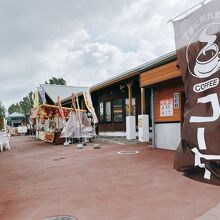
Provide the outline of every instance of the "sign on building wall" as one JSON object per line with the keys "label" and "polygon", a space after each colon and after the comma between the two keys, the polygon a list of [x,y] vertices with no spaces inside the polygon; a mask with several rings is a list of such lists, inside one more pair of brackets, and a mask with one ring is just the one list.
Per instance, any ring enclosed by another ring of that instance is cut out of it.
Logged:
{"label": "sign on building wall", "polygon": [[200,8],[183,18],[174,22],[174,26],[177,55],[182,75],[187,103],[185,106],[184,122],[182,130],[182,140],[177,151],[174,166],[178,171],[183,171],[197,167],[204,169],[204,178],[209,179],[214,175],[220,183],[220,133],[220,87],[219,83],[220,73],[220,7],[219,0],[214,0],[200,7]]}
{"label": "sign on building wall", "polygon": [[142,118],[138,118],[138,128],[142,128],[143,121]]}
{"label": "sign on building wall", "polygon": [[179,107],[179,93],[174,93],[174,109],[178,109]]}
{"label": "sign on building wall", "polygon": [[163,100],[160,100],[160,117],[168,117],[173,116],[173,99],[167,99]]}

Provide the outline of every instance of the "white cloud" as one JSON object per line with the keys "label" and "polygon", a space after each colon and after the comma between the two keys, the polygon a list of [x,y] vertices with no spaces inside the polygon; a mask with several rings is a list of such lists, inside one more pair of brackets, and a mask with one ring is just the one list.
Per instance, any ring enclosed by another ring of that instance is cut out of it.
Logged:
{"label": "white cloud", "polygon": [[53,76],[62,77],[67,80],[68,85],[92,85],[141,64],[175,49],[174,44],[173,29],[171,24],[167,24],[167,20],[173,17],[199,2],[199,0],[187,0],[183,1],[173,0],[168,1],[154,0],[114,0],[110,1],[96,0],[92,1],[86,0],[82,0],[77,2],[70,0],[63,1],[55,0],[40,1],[28,0],[23,0],[16,2],[9,0],[1,4],[0,13],[0,23],[1,27],[0,32],[0,74],[1,78],[0,95],[0,99],[8,106],[12,103],[18,101],[29,92],[48,79]]}

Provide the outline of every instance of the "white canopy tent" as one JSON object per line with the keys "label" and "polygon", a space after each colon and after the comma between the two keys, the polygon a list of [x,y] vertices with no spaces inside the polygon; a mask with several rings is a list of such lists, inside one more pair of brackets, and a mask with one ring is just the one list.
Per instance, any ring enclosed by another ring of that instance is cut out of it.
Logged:
{"label": "white canopy tent", "polygon": [[91,123],[88,118],[86,113],[84,112],[75,112],[71,111],[70,116],[63,129],[62,132],[61,136],[64,138],[92,138],[96,136],[95,130],[91,124]]}

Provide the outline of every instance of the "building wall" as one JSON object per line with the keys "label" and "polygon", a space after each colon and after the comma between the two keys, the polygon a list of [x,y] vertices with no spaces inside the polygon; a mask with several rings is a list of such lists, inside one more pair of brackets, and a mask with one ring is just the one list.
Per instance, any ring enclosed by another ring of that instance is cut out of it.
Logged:
{"label": "building wall", "polygon": [[[94,106],[99,119],[99,122],[98,129],[101,134],[108,132],[125,132],[126,130],[126,99],[128,99],[128,90],[126,85],[126,81],[122,81],[122,82],[116,84],[97,91],[92,93],[93,104]],[[132,93],[133,98],[135,98],[136,106],[135,108],[136,122],[138,121],[137,116],[141,111],[141,102],[139,82],[138,77],[136,78],[135,78],[129,80],[133,80]],[[122,105],[123,113],[122,111],[123,116],[121,122],[114,122],[113,117],[113,101],[117,99],[122,99]],[[109,101],[110,101],[111,103],[111,121],[109,122],[108,123],[105,119],[101,121],[100,114],[100,103],[104,103],[104,113],[105,111],[105,103]]]}
{"label": "building wall", "polygon": [[[154,104],[155,134],[155,145],[159,148],[172,149],[172,150],[176,149],[180,140],[181,134],[181,127],[183,111],[182,98],[184,89],[181,77],[176,77],[179,76],[179,72],[176,62],[172,62],[166,65],[151,70],[150,74],[156,74],[162,75],[167,71],[171,71],[176,76],[172,79],[166,80],[158,83],[145,87],[145,104],[146,106],[145,113],[151,116],[150,93],[150,89],[154,87],[154,99],[153,106]],[[99,107],[100,102],[111,101],[115,99],[122,98],[123,100],[123,121],[119,123],[100,121],[99,117],[99,131],[101,135],[108,136],[117,136],[122,134],[126,132],[126,128],[125,99],[128,98],[128,90],[124,81],[115,85],[107,87],[101,90],[92,93],[93,102],[98,116],[100,116]],[[136,99],[136,118],[141,112],[141,91],[138,78],[136,78],[133,87],[133,95]],[[163,102],[165,100],[172,100],[172,115],[169,116],[161,114],[161,101]],[[174,109],[174,94],[178,94],[178,108],[176,105]],[[152,126],[151,122],[152,118],[149,116],[150,123],[150,127]],[[167,76],[170,76],[169,73],[166,73]],[[144,71],[145,79],[147,78]],[[147,79],[151,80],[152,76]],[[157,77],[154,79],[156,83]],[[157,71],[161,71],[158,74]]]}
{"label": "building wall", "polygon": [[181,136],[181,123],[157,123],[155,126],[155,146],[158,148],[173,150],[176,150],[180,142]]}
{"label": "building wall", "polygon": [[183,100],[184,96],[183,89],[184,91],[183,84],[181,78],[170,80],[155,86],[154,91],[154,102],[155,136],[155,147],[165,149],[176,150],[180,141],[181,137],[181,128],[184,104]]}
{"label": "building wall", "polygon": [[173,62],[168,63],[156,68],[154,68],[145,72],[141,73],[140,78],[140,86],[143,87],[148,86],[165,81],[175,78],[177,78],[181,76],[181,73],[178,67],[177,61],[173,61]]}
{"label": "building wall", "polygon": [[155,127],[154,129],[155,147],[175,150],[179,143],[181,135],[181,125],[183,121],[183,111],[185,100],[183,84],[181,77],[181,73],[178,64],[177,60],[172,60],[172,61],[146,71],[140,74],[140,86],[147,88],[153,88],[154,92],[154,96],[153,105],[154,113],[153,111]]}
{"label": "building wall", "polygon": [[[181,121],[182,107],[182,101],[183,85],[181,81],[179,80],[173,80],[159,85],[155,87],[154,94],[154,113],[155,121],[156,123],[161,122],[174,122]],[[162,114],[161,110],[163,103],[167,100],[172,100],[173,105],[172,110],[173,108],[173,115],[171,116],[163,116],[166,114]],[[178,107],[174,105],[174,100],[177,100],[174,98],[174,94],[178,94],[178,103],[179,103]]]}

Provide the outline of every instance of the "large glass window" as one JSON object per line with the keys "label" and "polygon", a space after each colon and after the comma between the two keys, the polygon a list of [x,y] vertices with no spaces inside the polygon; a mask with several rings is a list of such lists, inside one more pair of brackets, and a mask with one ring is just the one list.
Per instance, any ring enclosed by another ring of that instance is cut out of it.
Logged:
{"label": "large glass window", "polygon": [[100,115],[99,113],[100,118],[100,122],[103,122],[104,120],[104,106],[103,102],[100,102],[99,105],[99,111]]}
{"label": "large glass window", "polygon": [[[130,115],[135,116],[136,116],[136,99],[134,98],[132,98],[132,114]],[[125,102],[126,112],[126,116],[129,116],[129,99],[126,99]]]}
{"label": "large glass window", "polygon": [[123,120],[123,112],[122,103],[122,99],[117,99],[113,101],[113,116],[114,122],[122,122]]}
{"label": "large glass window", "polygon": [[109,101],[108,100],[105,104],[105,121],[107,122],[111,122],[111,102]]}

